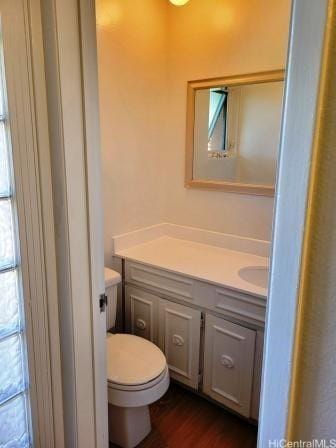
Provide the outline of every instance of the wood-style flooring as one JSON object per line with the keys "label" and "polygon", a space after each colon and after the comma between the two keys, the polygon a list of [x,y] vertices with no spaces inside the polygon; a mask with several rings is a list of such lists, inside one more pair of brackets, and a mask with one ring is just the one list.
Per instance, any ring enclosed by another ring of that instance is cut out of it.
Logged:
{"label": "wood-style flooring", "polygon": [[152,432],[137,448],[256,448],[257,428],[200,397],[172,383],[169,390],[163,398],[151,406]]}

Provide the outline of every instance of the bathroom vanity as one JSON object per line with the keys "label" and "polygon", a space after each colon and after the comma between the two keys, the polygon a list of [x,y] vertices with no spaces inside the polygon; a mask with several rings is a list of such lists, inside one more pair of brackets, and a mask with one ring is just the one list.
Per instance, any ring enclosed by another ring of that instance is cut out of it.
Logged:
{"label": "bathroom vanity", "polygon": [[[155,229],[141,229],[129,234],[114,237],[114,243],[124,239],[123,247],[114,247],[114,255],[123,260],[123,294],[122,298],[123,310],[123,325],[117,328],[150,340],[164,352],[172,378],[193,390],[215,401],[248,419],[258,420],[263,345],[267,295],[268,251],[259,249],[268,243],[174,224],[164,224]],[[217,196],[219,203],[208,194],[212,190],[273,197],[279,143],[285,71],[281,68],[266,72],[238,73],[228,76],[187,81],[186,110],[181,111],[186,114],[185,187],[189,189],[204,189],[207,193],[198,198],[196,191],[179,193],[167,202],[175,212],[169,215],[183,222],[204,222],[206,227],[226,228],[226,219],[230,213],[236,214],[237,231],[252,235],[259,234],[257,227],[262,224],[266,204],[271,217],[273,200],[263,201],[263,206],[256,197],[241,204],[241,197],[234,198]],[[143,170],[138,184],[132,177],[132,201],[134,210],[140,209],[133,198],[145,175]],[[159,185],[158,178],[171,163],[167,160],[166,164],[156,170],[155,186]],[[168,188],[174,191],[178,178],[175,170]],[[132,225],[127,224],[128,228],[134,228],[141,216],[134,216]],[[146,210],[156,210],[154,202],[146,205]],[[136,239],[140,233],[144,239],[140,242]],[[161,232],[163,226],[169,233]],[[171,196],[168,189],[165,198]],[[162,199],[158,191],[155,197]],[[248,226],[242,232],[243,223]],[[140,200],[141,204],[147,193]]]}
{"label": "bathroom vanity", "polygon": [[164,236],[116,252],[116,256],[123,260],[124,270],[124,308],[126,331],[150,340],[159,346],[167,357],[171,378],[206,396],[245,417],[254,420],[258,419],[262,359],[267,290],[268,257],[211,245]]}

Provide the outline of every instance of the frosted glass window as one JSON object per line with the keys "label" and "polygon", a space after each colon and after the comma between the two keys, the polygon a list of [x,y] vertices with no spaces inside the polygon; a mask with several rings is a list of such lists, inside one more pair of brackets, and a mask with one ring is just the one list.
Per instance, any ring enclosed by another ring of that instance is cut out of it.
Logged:
{"label": "frosted glass window", "polygon": [[20,318],[19,297],[17,273],[16,270],[0,273],[0,338],[14,333],[20,330]]}
{"label": "frosted glass window", "polygon": [[4,65],[3,56],[3,42],[1,33],[1,29],[0,32],[0,46],[1,58],[2,60],[0,61],[1,65],[0,70],[0,87],[1,85],[0,92],[0,118],[6,118],[5,113],[6,115],[6,103],[5,92],[6,94],[5,83]]}
{"label": "frosted glass window", "polygon": [[14,238],[13,231],[12,208],[10,200],[0,200],[0,269],[5,269],[14,266]]}
{"label": "frosted glass window", "polygon": [[1,424],[0,431],[0,447],[11,448],[25,448],[30,446],[29,439],[27,407],[27,402],[25,394],[22,394],[7,402],[2,406],[0,408],[0,420]]}
{"label": "frosted glass window", "polygon": [[17,334],[13,336],[0,341],[0,357],[2,365],[6,367],[1,369],[0,370],[0,404],[6,401],[12,397],[24,391],[25,387],[24,380],[24,370],[23,363],[24,355],[22,352],[22,343],[20,334]]}
{"label": "frosted glass window", "polygon": [[4,124],[0,121],[0,197],[8,196],[10,192],[9,164],[7,151],[7,147],[5,129]]}

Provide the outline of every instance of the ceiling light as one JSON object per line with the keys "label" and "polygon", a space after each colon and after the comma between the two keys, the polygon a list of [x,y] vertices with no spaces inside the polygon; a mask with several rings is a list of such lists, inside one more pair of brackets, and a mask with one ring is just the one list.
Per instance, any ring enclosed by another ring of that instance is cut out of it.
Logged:
{"label": "ceiling light", "polygon": [[173,5],[178,6],[182,6],[186,4],[189,0],[169,0]]}

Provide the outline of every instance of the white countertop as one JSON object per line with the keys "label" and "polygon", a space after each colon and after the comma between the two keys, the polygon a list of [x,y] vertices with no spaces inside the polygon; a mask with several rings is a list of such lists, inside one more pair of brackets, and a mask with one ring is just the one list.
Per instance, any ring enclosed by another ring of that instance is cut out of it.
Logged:
{"label": "white countertop", "polygon": [[186,275],[195,279],[212,283],[232,289],[267,298],[267,289],[253,284],[246,281],[241,278],[238,273],[240,269],[249,266],[254,266],[267,267],[269,262],[268,258],[209,245],[165,236],[122,250],[116,252],[115,255],[125,259],[164,269],[176,273]]}

